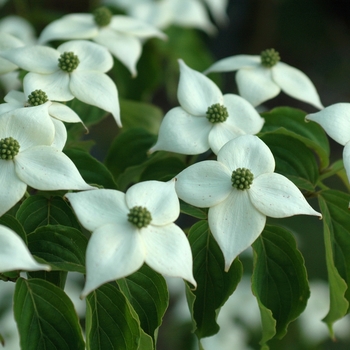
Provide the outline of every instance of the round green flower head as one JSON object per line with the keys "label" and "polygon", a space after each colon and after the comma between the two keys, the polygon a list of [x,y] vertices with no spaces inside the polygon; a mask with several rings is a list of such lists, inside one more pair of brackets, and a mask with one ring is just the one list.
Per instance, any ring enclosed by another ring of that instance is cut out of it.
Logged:
{"label": "round green flower head", "polygon": [[43,104],[48,101],[48,97],[47,97],[46,93],[41,90],[35,90],[29,95],[28,96],[28,102],[30,106],[37,106]]}
{"label": "round green flower head", "polygon": [[136,206],[129,210],[130,211],[128,215],[128,221],[130,222],[139,228],[143,228],[148,226],[152,220],[152,217],[150,213],[146,208],[140,206]]}
{"label": "round green flower head", "polygon": [[262,51],[260,55],[261,59],[261,64],[265,67],[270,68],[277,64],[280,60],[280,56],[278,52],[274,49],[267,49],[263,51]]}
{"label": "round green flower head", "polygon": [[78,57],[76,54],[75,56],[73,52],[64,52],[64,53],[60,55],[58,67],[59,65],[60,69],[66,72],[70,73],[76,69],[80,62]]}
{"label": "round green flower head", "polygon": [[20,146],[17,140],[16,140],[11,137],[6,137],[8,138],[1,139],[0,142],[0,159],[7,160],[13,160],[15,156],[19,153]]}
{"label": "round green flower head", "polygon": [[216,123],[225,122],[228,117],[228,112],[226,107],[218,103],[212,105],[207,109],[206,116],[211,123]]}
{"label": "round green flower head", "polygon": [[108,26],[111,21],[113,13],[108,9],[109,8],[104,7],[100,7],[93,11],[94,19],[95,23],[100,27]]}
{"label": "round green flower head", "polygon": [[237,168],[236,170],[232,172],[231,180],[232,182],[232,186],[240,190],[244,190],[249,189],[251,184],[252,184],[254,176],[250,170],[245,168]]}

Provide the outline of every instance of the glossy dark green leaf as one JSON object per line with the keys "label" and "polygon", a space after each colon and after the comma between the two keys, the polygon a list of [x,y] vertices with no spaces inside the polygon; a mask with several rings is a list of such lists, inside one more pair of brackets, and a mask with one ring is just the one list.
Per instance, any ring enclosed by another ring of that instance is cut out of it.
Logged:
{"label": "glossy dark green leaf", "polygon": [[208,209],[198,208],[193,206],[181,200],[180,201],[180,211],[185,214],[202,220],[206,220],[208,215],[207,210]]}
{"label": "glossy dark green leaf", "polygon": [[280,339],[286,334],[289,323],[296,319],[304,310],[310,293],[307,278],[307,274],[303,258],[300,252],[297,248],[295,239],[291,233],[283,228],[275,226],[266,225],[265,229],[252,246],[254,251],[254,269],[252,279],[252,290],[258,301],[261,312],[263,332],[263,339],[260,341],[262,346],[269,340],[274,337]]}
{"label": "glossy dark green leaf", "polygon": [[58,225],[41,226],[32,233],[28,235],[28,247],[32,254],[50,263],[52,270],[77,271],[75,272],[85,273],[85,254],[88,241],[86,237],[77,229],[70,227]]}
{"label": "glossy dark green leaf", "polygon": [[133,274],[117,281],[120,289],[128,299],[138,315],[142,329],[152,338],[155,345],[157,337],[157,331],[162,322],[162,319],[168,306],[168,301],[169,297],[166,283],[163,277],[146,265],[143,265],[142,268]]}
{"label": "glossy dark green leaf", "polygon": [[319,197],[319,203],[323,217],[324,229],[324,237],[326,253],[326,261],[328,273],[328,279],[330,287],[330,309],[324,320],[328,326],[333,337],[333,324],[339,319],[345,316],[348,310],[350,298],[350,291],[348,287],[350,284],[350,263],[349,259],[350,253],[350,212],[348,208],[349,202],[349,195],[342,192],[331,190],[322,191]]}
{"label": "glossy dark green leaf", "polygon": [[24,201],[17,212],[16,217],[23,226],[27,233],[33,232],[37,227],[49,225],[60,225],[69,226],[80,229],[80,226],[73,211],[69,206],[62,198],[57,196],[48,198],[41,195],[36,195],[28,198]]}
{"label": "glossy dark green leaf", "polygon": [[115,183],[112,175],[105,165],[93,157],[88,153],[82,150],[78,149],[67,149],[63,151],[73,162],[76,166],[83,178],[86,182],[92,185],[98,185],[98,187],[113,189],[118,189]]}
{"label": "glossy dark green leaf", "polygon": [[306,113],[300,110],[288,107],[279,107],[267,112],[261,114],[265,121],[265,123],[261,132],[262,134],[273,131],[280,134],[290,136],[298,139],[315,152],[319,156],[321,170],[327,167],[329,163],[330,148],[327,136],[322,128],[316,123],[310,122],[306,123],[305,120]]}
{"label": "glossy dark green leaf", "polygon": [[141,332],[138,320],[135,317],[135,312],[125,296],[118,288],[115,284],[104,284],[87,296],[86,328],[87,350],[137,350],[139,347]]}
{"label": "glossy dark green leaf", "polygon": [[69,350],[84,350],[85,346],[78,318],[72,302],[63,290],[46,281],[39,279],[31,279],[27,280],[21,278],[17,280],[14,296],[14,314],[20,336],[21,349],[30,350],[46,350],[50,349]]}
{"label": "glossy dark green leaf", "polygon": [[279,173],[285,176],[295,183],[295,185],[308,191],[314,191],[318,178],[318,166],[314,154],[304,143],[293,137],[280,134],[276,131],[262,135],[261,138],[268,146],[272,152],[276,162],[275,172]]}
{"label": "glossy dark green leaf", "polygon": [[216,321],[220,308],[234,291],[240,280],[242,275],[242,265],[237,258],[233,263],[228,272],[224,272],[224,258],[218,245],[210,232],[207,221],[202,220],[191,227],[188,237],[192,250],[194,264],[193,269],[194,277],[197,283],[197,289],[191,290],[187,284],[187,296],[194,325],[194,331],[199,339],[216,334],[219,330],[219,326]]}
{"label": "glossy dark green leaf", "polygon": [[4,214],[4,215],[0,217],[0,224],[6,226],[16,232],[27,245],[27,237],[23,227],[21,224],[15,217],[8,214]]}

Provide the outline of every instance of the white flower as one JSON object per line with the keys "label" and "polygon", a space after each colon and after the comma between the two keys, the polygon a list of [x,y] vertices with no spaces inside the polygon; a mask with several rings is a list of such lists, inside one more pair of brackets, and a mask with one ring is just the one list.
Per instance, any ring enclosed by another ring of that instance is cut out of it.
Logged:
{"label": "white flower", "polygon": [[0,32],[4,32],[12,35],[19,39],[27,45],[35,44],[36,40],[35,30],[33,26],[27,20],[22,17],[14,15],[10,15],[5,17],[0,20]]}
{"label": "white flower", "polygon": [[0,216],[6,212],[22,198],[27,188],[27,185],[39,190],[85,190],[94,188],[85,183],[72,161],[58,149],[51,146],[53,142],[55,134],[55,127],[47,113],[47,108],[45,104],[35,107],[23,108],[3,114],[0,119]]}
{"label": "white flower", "polygon": [[[217,32],[215,26],[211,23],[204,4],[200,1],[196,0],[164,0],[160,1],[148,0],[129,1],[119,0],[110,0],[103,2],[118,6],[124,9],[130,16],[149,23],[160,29],[164,29],[173,24],[182,27],[191,27],[200,29],[210,34]],[[215,7],[215,12],[216,14],[219,8],[217,4]],[[208,3],[214,1],[206,0]],[[217,0],[215,1],[223,2],[223,0]]]}
{"label": "white flower", "polygon": [[0,273],[12,271],[17,270],[32,271],[39,270],[43,270],[50,271],[51,267],[48,265],[40,264],[35,261],[22,239],[13,231],[6,226],[0,225]]}
{"label": "white flower", "polygon": [[112,68],[113,64],[113,58],[106,48],[94,43],[83,40],[76,40],[67,42],[59,46],[56,50],[52,48],[38,45],[22,47],[4,51],[0,55],[29,72],[25,77],[24,81],[27,91],[33,91],[39,89],[45,92],[50,100],[59,101],[66,101],[71,100],[75,97],[85,103],[96,106],[112,114],[120,127],[120,112],[117,88],[111,78],[104,74]]}
{"label": "white flower", "polygon": [[136,64],[142,53],[142,44],[145,39],[156,37],[165,39],[166,35],[151,25],[140,20],[121,15],[114,15],[106,8],[101,8],[95,10],[95,14],[70,14],[50,23],[43,31],[37,41],[42,44],[52,40],[61,39],[91,39],[97,43],[104,46],[129,69],[132,75],[136,76]]}
{"label": "white flower", "polygon": [[258,137],[251,135],[242,135],[228,142],[219,152],[216,161],[205,161],[197,163],[189,167],[176,176],[176,188],[179,198],[197,207],[209,207],[208,219],[210,228],[223,253],[225,260],[225,269],[228,270],[235,257],[252,244],[260,234],[264,228],[267,216],[277,218],[287,217],[298,214],[315,215],[321,217],[319,213],[312,209],[296,186],[284,176],[273,172],[275,167],[274,158],[270,150]]}
{"label": "white flower", "polygon": [[238,86],[239,94],[255,106],[257,106],[266,101],[278,95],[281,90],[292,97],[310,104],[321,110],[323,107],[315,87],[311,81],[304,73],[297,69],[280,61],[279,53],[272,49],[262,51],[261,56],[247,55],[238,55],[225,58],[215,63],[205,71],[205,75],[211,72],[220,72],[237,71],[236,76],[236,81]]}
{"label": "white flower", "polygon": [[190,68],[180,59],[180,79],[178,89],[178,99],[181,107],[175,107],[168,112],[163,120],[160,128],[159,135],[156,145],[151,148],[151,152],[158,150],[162,150],[186,154],[199,154],[204,152],[211,148],[216,155],[222,146],[231,139],[243,134],[255,134],[259,132],[263,126],[264,120],[250,104],[238,95],[229,94],[223,95],[218,87],[208,78],[203,74]]}
{"label": "white flower", "polygon": [[80,117],[69,107],[61,103],[50,101],[47,98],[46,94],[40,90],[30,91],[32,92],[27,91],[26,86],[24,86],[24,92],[16,91],[11,91],[4,97],[5,103],[0,104],[0,116],[7,111],[12,111],[21,108],[25,108],[34,107],[45,103],[47,114],[51,117],[55,127],[56,133],[53,144],[50,146],[54,146],[62,151],[67,139],[67,132],[65,126],[62,122],[73,123],[81,122],[87,131],[87,129]]}
{"label": "white flower", "polygon": [[88,244],[86,255],[86,283],[81,295],[84,297],[104,283],[127,276],[138,270],[144,262],[158,272],[170,276],[181,277],[196,285],[192,272],[192,256],[190,246],[185,234],[178,226],[173,223],[179,215],[179,201],[174,188],[174,181],[164,183],[156,181],[145,181],[132,186],[125,194],[119,191],[105,189],[75,193],[70,193],[66,195],[82,225],[87,229],[93,232]]}
{"label": "white flower", "polygon": [[343,157],[344,167],[348,177],[350,183],[350,103],[338,103],[327,107],[321,111],[316,113],[310,114],[305,117],[306,121],[312,121],[316,122],[321,125],[324,130],[330,137],[341,145],[345,146],[343,152]]}
{"label": "white flower", "polygon": [[[15,48],[19,47],[24,46],[24,43],[13,35],[4,32],[0,32],[0,55],[6,51]],[[18,66],[10,61],[2,57],[0,57],[0,75],[7,73],[12,72],[18,69]]]}

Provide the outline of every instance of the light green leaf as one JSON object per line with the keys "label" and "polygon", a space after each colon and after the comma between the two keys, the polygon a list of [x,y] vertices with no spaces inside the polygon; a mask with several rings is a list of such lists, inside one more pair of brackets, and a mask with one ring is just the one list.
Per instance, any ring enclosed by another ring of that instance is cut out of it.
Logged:
{"label": "light green leaf", "polygon": [[188,238],[192,249],[193,259],[194,263],[193,268],[194,277],[198,284],[196,290],[191,290],[187,284],[187,296],[194,325],[194,331],[199,339],[216,334],[219,330],[219,326],[216,321],[217,316],[221,308],[234,291],[240,280],[242,275],[242,265],[237,258],[233,263],[228,272],[224,272],[224,259],[221,251],[218,245],[209,230],[208,222],[203,220],[197,223],[191,227]]}
{"label": "light green leaf", "polygon": [[41,195],[36,195],[28,198],[23,202],[17,212],[16,217],[23,226],[27,233],[33,232],[37,227],[49,225],[54,225],[61,224],[59,225],[69,226],[80,229],[80,226],[73,211],[69,206],[62,198],[57,196],[48,198]]}
{"label": "light green leaf", "polygon": [[349,259],[350,253],[350,230],[349,226],[350,218],[350,213],[348,209],[349,201],[349,196],[342,192],[331,190],[326,191],[322,191],[319,197],[319,203],[323,217],[324,225],[324,236],[326,255],[326,261],[328,273],[328,278],[330,289],[330,309],[323,321],[327,324],[333,338],[333,323],[346,315],[349,306],[350,296],[350,291],[348,287],[350,283],[350,263]]}
{"label": "light green leaf", "polygon": [[327,167],[329,163],[330,148],[327,136],[322,128],[317,123],[306,123],[305,120],[306,113],[300,110],[288,107],[277,107],[270,111],[262,113],[261,116],[265,119],[265,123],[261,133],[262,134],[270,132],[280,133],[282,135],[290,136],[298,139],[315,152],[319,156],[321,170]]}
{"label": "light green leaf", "polygon": [[117,287],[115,284],[104,284],[87,296],[86,327],[86,332],[87,350],[138,350],[141,336],[141,331],[138,320],[135,316],[135,312],[125,296]]}
{"label": "light green leaf", "polygon": [[50,264],[53,270],[74,271],[82,273],[85,273],[85,256],[88,240],[80,231],[74,228],[58,225],[41,226],[32,233],[28,235],[28,245],[29,249],[33,255],[42,259],[46,262]]}
{"label": "light green leaf", "polygon": [[34,279],[26,280],[21,278],[17,280],[14,296],[14,314],[20,336],[21,349],[30,350],[84,350],[85,346],[78,318],[72,302],[63,290],[46,281],[38,279]]}
{"label": "light green leaf", "polygon": [[310,293],[307,278],[307,274],[303,258],[296,246],[295,240],[292,234],[283,228],[275,226],[266,225],[265,229],[256,241],[252,245],[254,252],[254,270],[252,278],[252,289],[254,294],[257,298],[262,318],[263,336],[261,342],[261,346],[274,337],[280,339],[286,334],[289,323],[296,319],[304,310]]}
{"label": "light green leaf", "polygon": [[157,335],[157,331],[162,322],[162,319],[168,306],[168,301],[169,297],[166,283],[163,277],[146,265],[144,264],[141,269],[129,276],[118,280],[117,283],[120,289],[128,299],[138,315],[142,329],[149,335],[152,337],[154,344],[156,343]]}

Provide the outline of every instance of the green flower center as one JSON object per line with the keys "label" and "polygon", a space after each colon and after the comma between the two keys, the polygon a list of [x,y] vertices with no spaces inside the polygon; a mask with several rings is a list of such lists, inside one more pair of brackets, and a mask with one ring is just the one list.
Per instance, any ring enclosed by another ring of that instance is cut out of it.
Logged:
{"label": "green flower center", "polygon": [[226,107],[218,103],[212,105],[207,109],[206,116],[211,123],[220,123],[225,122],[229,115]]}
{"label": "green flower center", "polygon": [[65,53],[61,54],[60,58],[58,59],[59,63],[58,65],[60,69],[66,72],[70,73],[76,69],[80,62],[78,57],[76,54],[75,56],[73,52],[63,52]]}
{"label": "green flower center", "polygon": [[265,49],[267,50],[262,51],[260,55],[261,59],[261,63],[264,67],[269,68],[270,68],[277,64],[280,60],[280,56],[278,52],[274,49]]}
{"label": "green flower center", "polygon": [[0,140],[0,159],[7,160],[13,160],[15,156],[19,153],[20,146],[17,140],[13,139],[12,137],[8,137]]}
{"label": "green flower center", "polygon": [[152,220],[152,217],[150,213],[146,208],[140,206],[136,206],[129,210],[130,211],[128,215],[128,221],[130,222],[139,228],[143,228],[148,226]]}
{"label": "green flower center", "polygon": [[232,182],[232,186],[240,190],[244,190],[249,189],[251,184],[252,184],[254,176],[250,170],[245,168],[237,168],[236,170],[232,172],[231,180]]}
{"label": "green flower center", "polygon": [[112,13],[108,8],[104,7],[99,7],[101,8],[97,8],[93,13],[95,22],[99,27],[103,27],[109,25],[110,21],[111,23],[112,16],[113,14]]}
{"label": "green flower center", "polygon": [[29,95],[28,96],[28,102],[30,106],[37,106],[43,104],[48,101],[48,97],[47,97],[46,93],[41,90],[35,90]]}

